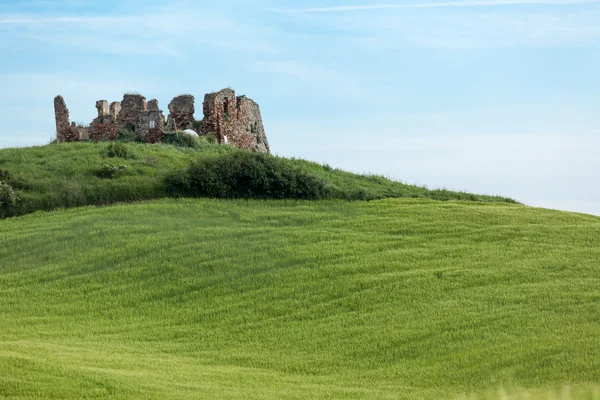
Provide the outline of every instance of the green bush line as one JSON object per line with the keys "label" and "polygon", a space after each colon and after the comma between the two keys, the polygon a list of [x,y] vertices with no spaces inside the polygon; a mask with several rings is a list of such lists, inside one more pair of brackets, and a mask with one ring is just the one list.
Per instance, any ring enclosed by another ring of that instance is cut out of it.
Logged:
{"label": "green bush line", "polygon": [[41,210],[90,205],[99,205],[171,197],[217,197],[370,200],[388,198],[429,198],[439,200],[454,200],[517,203],[511,199],[438,189],[434,190],[406,184],[375,175],[359,175],[305,160],[289,159],[239,150],[231,146],[218,145],[210,138],[196,138],[184,133],[166,135],[163,143],[149,145],[130,141],[126,134],[117,142],[88,142],[57,144],[36,147],[0,149],[0,179],[12,188],[19,201],[5,202],[0,206],[0,218],[25,214]]}

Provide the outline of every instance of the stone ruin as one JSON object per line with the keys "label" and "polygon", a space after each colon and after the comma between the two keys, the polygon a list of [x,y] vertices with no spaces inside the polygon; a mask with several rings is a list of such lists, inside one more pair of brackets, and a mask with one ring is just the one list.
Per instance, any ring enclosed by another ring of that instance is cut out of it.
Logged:
{"label": "stone ruin", "polygon": [[200,121],[195,119],[195,98],[191,95],[179,95],[168,104],[169,114],[166,119],[156,99],[146,102],[146,98],[138,94],[125,94],[122,101],[109,104],[106,100],[96,101],[97,116],[90,124],[89,129],[70,122],[68,109],[62,96],[57,96],[54,101],[57,136],[57,142],[69,142],[85,140],[99,141],[116,139],[123,131],[132,132],[144,142],[153,143],[161,141],[166,133],[184,130],[192,130],[200,136],[214,135],[219,144],[230,144],[239,148],[264,152],[270,151],[258,104],[245,96],[236,96],[232,89],[225,89],[218,92],[205,95],[203,106],[204,119]]}

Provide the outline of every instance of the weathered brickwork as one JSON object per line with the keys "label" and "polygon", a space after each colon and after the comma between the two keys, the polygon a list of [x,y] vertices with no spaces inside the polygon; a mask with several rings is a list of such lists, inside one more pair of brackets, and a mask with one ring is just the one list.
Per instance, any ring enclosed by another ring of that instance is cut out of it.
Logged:
{"label": "weathered brickwork", "polygon": [[203,103],[203,109],[204,117],[201,130],[203,135],[212,134],[216,136],[219,143],[228,143],[229,138],[233,136],[235,129],[235,122],[237,119],[237,109],[235,103],[235,92],[230,89],[225,89],[218,92],[206,94]]}
{"label": "weathered brickwork", "polygon": [[116,121],[121,110],[121,103],[119,102],[114,102],[110,104],[109,109],[112,119]]}
{"label": "weathered brickwork", "polygon": [[153,143],[161,141],[165,134],[164,125],[165,118],[160,108],[157,100],[153,99],[147,103],[147,111],[143,112],[137,122],[136,127],[136,132],[142,140],[149,143]]}
{"label": "weathered brickwork", "polygon": [[[166,131],[170,131],[191,129],[202,135],[214,134],[219,143],[228,144],[241,148],[255,151],[266,152],[270,150],[258,104],[245,96],[237,97],[232,89],[225,89],[218,92],[205,95],[203,106],[204,118],[199,125],[194,118],[195,107],[193,95],[179,95],[169,103],[169,114]],[[144,96],[136,94],[126,94],[121,102],[109,103],[105,100],[96,101],[97,116],[87,128],[70,123],[68,110],[62,96],[57,96],[54,101],[57,136],[59,142],[82,140],[115,140],[123,130],[134,132],[142,141],[152,143],[160,141],[165,136],[165,117],[156,99],[147,102]]]}
{"label": "weathered brickwork", "polygon": [[230,141],[232,145],[242,148],[251,149],[263,152],[269,152],[270,150],[265,131],[260,111],[259,105],[254,101],[244,96],[236,97],[237,105],[237,117],[236,130],[234,135]]}
{"label": "weathered brickwork", "polygon": [[119,127],[113,119],[109,116],[105,116],[103,117],[99,117],[93,120],[89,128],[89,139],[94,141],[109,140],[113,140],[117,138],[119,134]]}
{"label": "weathered brickwork", "polygon": [[55,116],[56,126],[57,140],[60,142],[69,142],[79,140],[75,132],[71,125],[69,117],[69,112],[63,97],[59,95],[60,96],[55,97],[54,102]]}
{"label": "weathered brickwork", "polygon": [[109,114],[109,106],[108,101],[104,100],[100,100],[96,102],[96,108],[98,112],[98,117],[102,117],[110,115]]}
{"label": "weathered brickwork", "polygon": [[206,95],[203,103],[204,118],[202,126],[202,134],[214,133],[220,143],[228,143],[240,148],[265,152],[269,152],[270,150],[266,136],[259,107],[257,103],[245,96],[236,97],[234,91],[230,89],[225,89],[218,92]]}
{"label": "weathered brickwork", "polygon": [[174,98],[168,105],[169,112],[168,121],[168,129],[172,131],[190,129],[194,129],[195,98],[191,95],[181,95]]}
{"label": "weathered brickwork", "polygon": [[136,94],[125,94],[121,103],[121,109],[117,117],[117,124],[125,129],[135,132],[136,124],[142,113],[142,112],[147,111],[147,104],[144,96]]}

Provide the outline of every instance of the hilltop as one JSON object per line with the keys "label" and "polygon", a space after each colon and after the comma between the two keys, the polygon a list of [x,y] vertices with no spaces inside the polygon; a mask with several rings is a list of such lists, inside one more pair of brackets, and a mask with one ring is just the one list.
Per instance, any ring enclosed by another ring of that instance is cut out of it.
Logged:
{"label": "hilltop", "polygon": [[[232,157],[248,158],[251,163],[255,157],[262,162],[274,163],[274,174],[287,171],[317,181],[321,187],[318,198],[368,200],[387,198],[428,198],[440,200],[462,200],[492,202],[515,202],[514,200],[498,196],[488,196],[444,190],[432,190],[395,181],[374,175],[359,175],[332,168],[328,166],[297,159],[286,159],[258,153],[252,153],[230,146],[211,143],[204,139],[195,139],[185,135],[166,135],[162,143],[150,144],[131,142],[82,142],[53,144],[37,147],[10,149],[0,149],[0,179],[11,186],[19,200],[16,204],[9,206],[0,204],[0,216],[14,216],[41,210],[89,205],[104,205],[120,202],[128,202],[186,195],[171,189],[167,179],[183,175],[192,164],[204,160],[223,164],[225,170]],[[239,165],[242,169],[253,165]]]}
{"label": "hilltop", "polygon": [[[0,397],[25,399],[134,398],[163,399],[230,398],[266,399],[295,398],[452,399],[464,393],[484,394],[502,387],[523,387],[542,394],[571,383],[584,392],[587,382],[599,382],[600,337],[598,329],[600,218],[497,202],[444,202],[425,199],[389,199],[366,202],[339,201],[169,199],[138,204],[44,212],[0,221]],[[48,158],[46,151],[57,151],[50,166],[76,151],[81,168],[92,168],[100,158],[98,147],[79,144],[10,152],[12,163],[22,154],[22,162]],[[145,155],[185,165],[189,153],[172,148],[134,147]],[[330,172],[332,178],[368,184],[369,178]],[[372,190],[390,185],[374,182]],[[591,391],[581,398],[591,399]]]}

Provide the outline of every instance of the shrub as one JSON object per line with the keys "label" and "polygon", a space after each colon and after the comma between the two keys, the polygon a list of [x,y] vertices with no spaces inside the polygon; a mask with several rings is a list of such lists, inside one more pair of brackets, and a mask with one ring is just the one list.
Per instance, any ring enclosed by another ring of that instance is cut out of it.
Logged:
{"label": "shrub", "polygon": [[12,175],[9,170],[8,170],[4,168],[0,168],[0,181],[8,182],[12,181]]}
{"label": "shrub", "polygon": [[217,137],[215,133],[210,132],[202,136],[202,140],[203,139],[209,143],[215,144],[218,142]]}
{"label": "shrub", "polygon": [[168,178],[167,185],[172,194],[220,198],[299,199],[315,199],[324,197],[324,182],[316,177],[305,172],[286,160],[262,153],[240,151],[222,156],[205,158],[193,164],[181,175],[175,175]]}
{"label": "shrub", "polygon": [[194,136],[184,132],[179,132],[177,133],[169,133],[164,135],[162,142],[166,144],[171,144],[179,147],[190,148],[199,148],[200,144],[198,138]]}
{"label": "shrub", "polygon": [[0,181],[0,207],[5,208],[10,206],[14,206],[17,203],[18,199],[11,185],[3,181]]}
{"label": "shrub", "polygon": [[142,141],[135,132],[125,129],[120,129],[117,138],[114,140],[121,142],[140,142]]}
{"label": "shrub", "polygon": [[101,178],[107,179],[111,179],[116,177],[120,172],[126,170],[128,166],[120,165],[113,165],[105,163],[103,163],[100,168],[97,172],[97,176]]}
{"label": "shrub", "polygon": [[202,126],[203,120],[195,120],[193,123],[193,128],[196,130],[200,130]]}
{"label": "shrub", "polygon": [[116,157],[123,158],[129,158],[131,155],[129,150],[127,146],[120,142],[111,142],[107,147],[107,156],[112,158]]}

